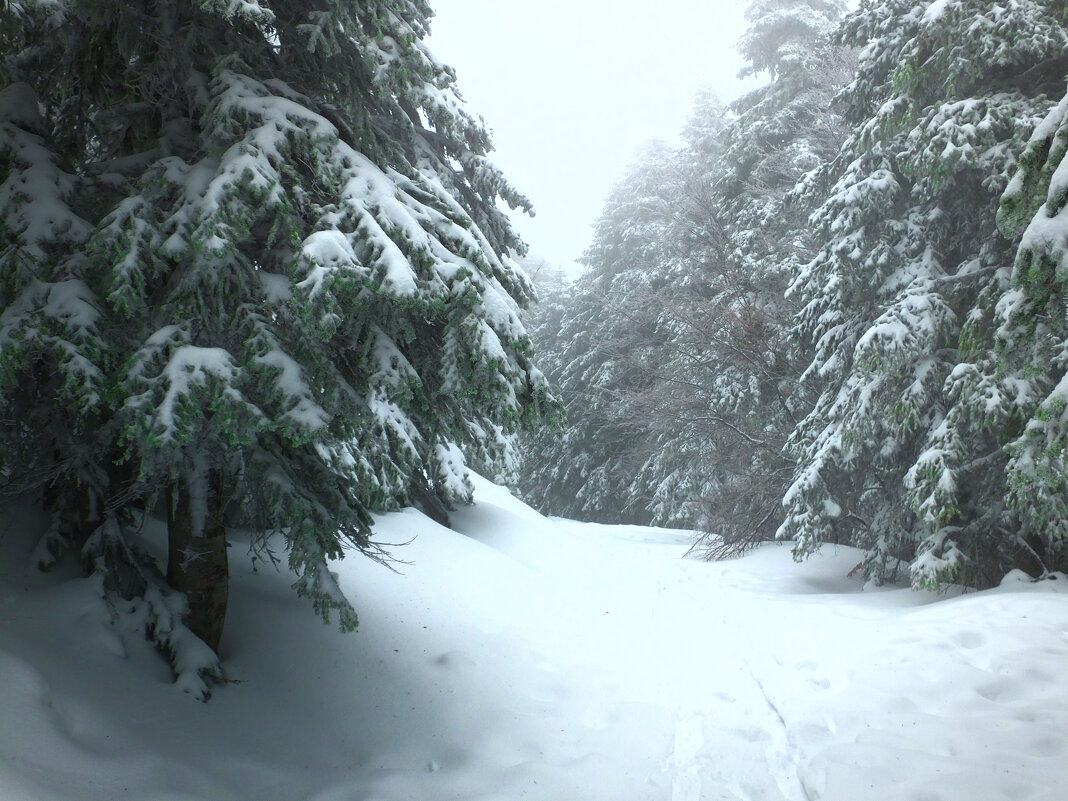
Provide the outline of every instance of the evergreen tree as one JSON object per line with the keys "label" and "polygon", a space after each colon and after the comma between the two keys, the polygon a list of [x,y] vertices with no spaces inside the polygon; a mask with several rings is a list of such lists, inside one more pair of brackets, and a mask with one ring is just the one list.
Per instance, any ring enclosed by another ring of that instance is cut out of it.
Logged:
{"label": "evergreen tree", "polygon": [[741,74],[745,76],[766,73],[772,80],[792,74],[796,80],[816,62],[815,51],[826,47],[829,32],[847,6],[842,0],[752,0],[746,10],[747,30],[739,44],[739,49],[746,62]]}
{"label": "evergreen tree", "polygon": [[1068,96],[1064,97],[1037,128],[1020,158],[1018,171],[1001,200],[998,222],[1003,234],[1020,242],[1008,287],[995,306],[997,367],[986,384],[992,391],[985,397],[986,409],[997,403],[997,417],[1010,421],[1006,468],[1009,506],[1020,522],[1019,540],[1036,560],[1033,570],[1043,573],[1068,566],[1068,509],[1066,455],[1068,447],[1068,379],[1068,219],[1065,212],[1068,196]]}
{"label": "evergreen tree", "polygon": [[851,53],[830,44],[829,37],[845,5],[821,0],[755,0],[746,11],[750,25],[739,47],[748,64],[742,74],[765,73],[770,81],[732,104],[735,116],[722,138],[723,151],[710,178],[714,186],[706,218],[724,226],[724,252],[714,269],[699,273],[702,299],[691,314],[704,323],[704,367],[716,380],[705,380],[704,414],[711,419],[702,436],[714,446],[704,465],[718,472],[708,530],[697,546],[709,556],[728,556],[772,537],[782,518],[781,501],[794,465],[782,450],[788,436],[811,403],[810,390],[798,381],[804,365],[789,335],[789,321],[796,309],[785,293],[790,279],[814,250],[803,208],[791,202],[789,194],[804,175],[829,159],[843,136],[844,124],[831,102],[850,72]]}
{"label": "evergreen tree", "polygon": [[48,488],[57,521],[38,556],[42,564],[52,564],[61,545],[60,527],[84,542],[87,492],[99,492],[107,483],[92,437],[106,416],[108,338],[103,330],[101,307],[87,280],[88,265],[84,252],[93,227],[75,207],[82,188],[79,178],[67,170],[55,149],[32,88],[27,83],[12,83],[0,92],[0,306],[0,380],[5,390],[4,463],[9,489],[19,493],[40,485]]}
{"label": "evergreen tree", "polygon": [[645,504],[649,497],[635,484],[636,473],[648,455],[649,437],[642,422],[634,419],[620,402],[620,392],[649,384],[650,347],[648,325],[655,308],[638,300],[642,284],[662,274],[662,252],[674,207],[672,188],[677,186],[674,150],[660,141],[646,147],[638,164],[614,188],[595,227],[594,242],[582,258],[588,269],[572,284],[551,295],[531,315],[532,332],[548,374],[564,403],[567,421],[562,433],[542,432],[526,440],[521,490],[535,505],[554,514],[607,522],[643,523],[651,520]]}
{"label": "evergreen tree", "polygon": [[1015,550],[1014,521],[1001,500],[1003,429],[984,415],[990,314],[1011,262],[1011,246],[994,228],[994,214],[1025,137],[1046,105],[1051,76],[1064,68],[1065,33],[1060,3],[1020,0],[1004,7],[970,1],[869,0],[845,21],[840,39],[863,49],[856,78],[842,95],[854,130],[830,165],[807,181],[802,195],[823,201],[812,218],[824,245],[793,282],[792,292],[803,304],[796,331],[813,349],[806,377],[821,394],[792,441],[799,465],[786,499],[788,517],[779,534],[794,540],[797,555],[810,553],[824,541],[849,542],[866,548],[868,575],[891,576],[904,559],[917,586],[955,578],[981,584],[997,581]]}
{"label": "evergreen tree", "polygon": [[[508,256],[524,249],[496,202],[530,208],[487,159],[489,135],[455,95],[455,75],[424,46],[431,9],[421,0],[328,3],[321,9],[256,2],[21,2],[8,6],[2,68],[6,80],[0,146],[19,155],[0,163],[5,188],[31,178],[32,193],[12,189],[0,199],[16,224],[4,228],[3,402],[37,404],[41,411],[7,439],[46,438],[49,467],[4,460],[8,482],[75,481],[89,493],[85,506],[105,540],[127,544],[134,538],[121,513],[135,504],[166,507],[169,530],[168,586],[186,595],[188,629],[214,649],[218,643],[226,606],[226,520],[284,534],[297,588],[325,619],[334,610],[343,629],[356,626],[356,614],[326,567],[348,547],[384,559],[371,537],[372,511],[415,502],[444,505],[471,500],[465,462],[491,466],[510,457],[510,436],[552,402],[517,313],[532,287]],[[56,371],[63,390],[54,397],[45,377]],[[70,211],[75,183],[86,210]]]}

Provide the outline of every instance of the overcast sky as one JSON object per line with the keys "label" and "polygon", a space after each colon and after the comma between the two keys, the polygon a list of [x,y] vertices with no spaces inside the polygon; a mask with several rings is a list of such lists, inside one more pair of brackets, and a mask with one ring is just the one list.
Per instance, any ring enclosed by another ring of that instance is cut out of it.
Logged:
{"label": "overcast sky", "polygon": [[673,141],[688,116],[694,96],[703,87],[712,85],[727,102],[743,91],[735,76],[742,65],[735,46],[744,30],[744,0],[430,0],[435,10],[430,47],[440,60],[457,68],[459,88],[472,110],[484,117],[494,135],[495,161],[536,206],[537,218],[515,220],[533,252],[564,268],[590,244],[591,225],[601,210],[606,194],[645,142],[656,137]]}

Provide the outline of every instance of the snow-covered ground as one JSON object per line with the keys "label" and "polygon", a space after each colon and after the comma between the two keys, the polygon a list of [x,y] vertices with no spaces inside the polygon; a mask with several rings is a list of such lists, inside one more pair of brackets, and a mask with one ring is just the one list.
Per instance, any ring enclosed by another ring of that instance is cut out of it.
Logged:
{"label": "snow-covered ground", "polygon": [[337,564],[342,583],[361,613],[361,631],[348,636],[320,624],[288,588],[292,577],[261,566],[256,574],[234,541],[231,611],[222,656],[232,681],[204,705],[175,689],[165,665],[143,640],[108,625],[93,581],[36,574],[26,568],[32,515],[6,515],[0,548],[0,801],[315,801],[698,800],[977,801],[1068,798],[1068,581],[1010,582],[998,590],[945,599],[904,589],[867,590],[847,575],[858,560],[856,551],[830,549],[799,566],[785,548],[771,544],[740,560],[711,564],[682,558],[689,541],[685,532],[546,520],[489,483],[478,480],[478,506],[455,513],[452,532],[411,511],[382,518],[380,539],[403,544],[396,574],[359,556]]}

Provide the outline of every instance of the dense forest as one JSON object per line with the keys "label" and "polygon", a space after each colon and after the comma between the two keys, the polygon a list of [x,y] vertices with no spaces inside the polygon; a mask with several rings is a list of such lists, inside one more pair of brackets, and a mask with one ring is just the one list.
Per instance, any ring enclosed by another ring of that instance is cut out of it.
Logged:
{"label": "dense forest", "polygon": [[564,427],[525,438],[521,490],[542,511],[589,520],[695,526],[705,533],[695,548],[709,556],[729,556],[767,539],[791,540],[798,559],[831,542],[862,547],[866,576],[877,581],[908,579],[917,588],[957,582],[985,588],[1016,566],[1038,576],[1068,566],[1068,379],[1068,161],[1068,8],[1059,0],[1014,0],[1001,4],[962,0],[863,0],[853,12],[837,0],[753,0],[741,49],[749,73],[765,76],[766,84],[724,108],[713,95],[699,98],[679,145],[651,144],[610,194],[583,260],[587,271],[575,282],[543,282],[543,302],[528,318],[543,367],[559,388],[568,413]]}

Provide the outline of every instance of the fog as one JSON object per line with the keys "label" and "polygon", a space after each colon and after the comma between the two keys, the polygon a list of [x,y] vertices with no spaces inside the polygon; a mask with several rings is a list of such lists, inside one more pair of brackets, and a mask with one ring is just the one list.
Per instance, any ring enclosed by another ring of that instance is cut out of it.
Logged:
{"label": "fog", "polygon": [[513,215],[533,254],[568,269],[588,245],[593,223],[611,186],[642,145],[651,138],[674,139],[687,118],[694,94],[710,85],[727,101],[744,91],[737,74],[743,64],[735,46],[743,32],[745,0],[661,0],[657,2],[586,0],[542,0],[536,3],[513,0],[434,0],[435,16],[430,46],[439,58],[457,69],[459,88],[473,110],[484,117],[494,135],[495,161],[535,205],[536,219]]}

